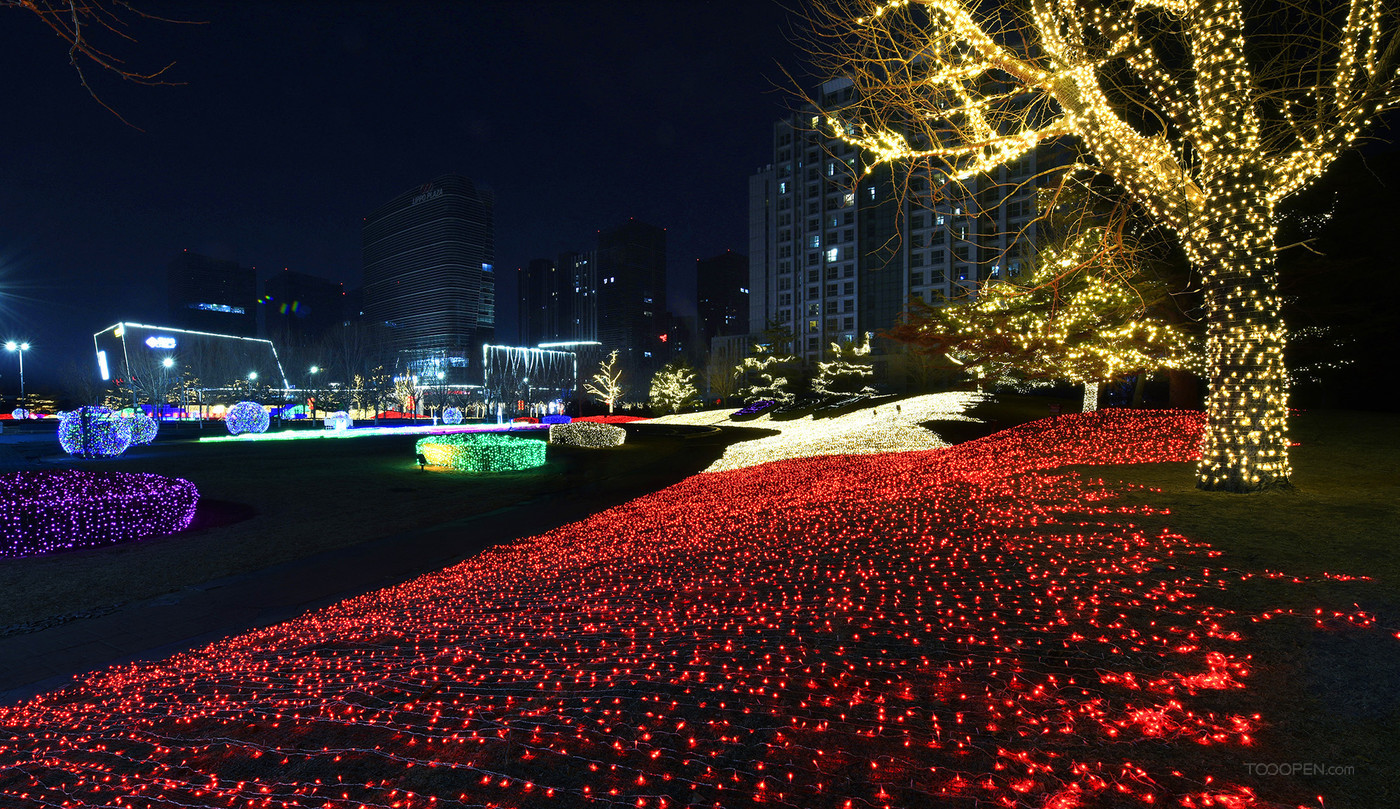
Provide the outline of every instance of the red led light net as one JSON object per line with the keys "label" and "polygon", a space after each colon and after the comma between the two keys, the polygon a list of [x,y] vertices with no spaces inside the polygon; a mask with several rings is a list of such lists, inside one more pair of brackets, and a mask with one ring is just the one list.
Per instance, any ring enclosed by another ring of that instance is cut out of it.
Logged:
{"label": "red led light net", "polygon": [[[561,530],[491,550],[450,569],[155,664],[130,665],[88,675],[69,688],[0,712],[0,806],[249,807],[711,806],[860,807],[975,806],[1264,805],[1246,788],[1213,778],[1203,746],[1247,746],[1258,718],[1212,712],[1202,696],[1249,682],[1228,616],[1198,596],[1224,585],[1203,544],[1134,526],[1143,512],[1077,475],[1043,470],[1064,464],[1192,460],[1202,428],[1199,414],[1101,412],[1032,424],[951,449],[877,456],[810,458],[697,477]],[[1144,752],[1184,751],[1172,768],[1143,763]]]}

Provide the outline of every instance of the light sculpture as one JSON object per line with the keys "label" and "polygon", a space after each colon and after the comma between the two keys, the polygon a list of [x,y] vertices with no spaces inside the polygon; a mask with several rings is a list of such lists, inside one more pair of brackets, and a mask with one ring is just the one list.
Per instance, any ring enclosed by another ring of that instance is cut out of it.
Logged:
{"label": "light sculpture", "polygon": [[156,438],[159,428],[158,422],[142,410],[137,409],[132,415],[127,417],[131,426],[131,445],[144,445],[149,444]]}
{"label": "light sculpture", "polygon": [[348,430],[353,424],[353,418],[345,411],[336,411],[327,415],[324,421],[324,425],[325,429],[340,431]]}
{"label": "light sculpture", "polygon": [[756,417],[777,404],[777,401],[772,399],[761,399],[747,404],[742,408],[732,414],[732,418],[751,418]]}
{"label": "light sculpture", "polygon": [[780,404],[788,404],[796,399],[792,390],[794,383],[788,376],[800,370],[797,357],[777,350],[778,340],[770,344],[757,344],[752,347],[750,356],[745,357],[736,368],[736,374],[749,383],[741,386],[740,394],[746,403],[756,403],[760,401],[773,400]]}
{"label": "light sculpture", "polygon": [[224,417],[226,427],[231,435],[264,433],[269,428],[270,418],[267,409],[257,402],[249,401],[242,401],[229,408]]}
{"label": "light sculpture", "polygon": [[556,423],[549,426],[549,443],[588,448],[604,448],[620,446],[625,442],[626,432],[623,428],[610,424],[591,422],[578,422],[563,424]]}
{"label": "light sculpture", "polygon": [[456,407],[447,407],[442,412],[442,420],[444,424],[455,425],[462,423],[463,417],[462,411]]}
{"label": "light sculpture", "polygon": [[[1252,759],[1253,734],[1281,708],[1250,673],[1272,647],[1252,637],[1253,615],[1224,610],[1211,593],[1234,590],[1251,576],[1202,543],[1153,526],[1153,511],[1123,489],[1065,469],[1064,464],[1187,462],[1197,457],[1201,414],[1109,411],[1040,421],[943,450],[794,460],[689,479],[548,533],[488,548],[455,566],[162,660],[107,668],[23,704],[0,706],[0,806],[283,809],[525,807],[776,807],[810,809],[901,807],[1275,807],[1300,804],[1282,778],[1250,779],[1237,761]],[[1318,615],[1359,634],[1375,621],[1348,609]],[[1280,611],[1265,614],[1273,621],[1326,622]]]}
{"label": "light sculpture", "polygon": [[756,414],[743,415],[752,405],[725,418],[726,411],[716,410],[655,418],[654,422],[664,424],[740,426],[761,418],[763,429],[775,430],[778,434],[732,444],[704,471],[718,472],[748,467],[780,460],[827,455],[860,455],[935,449],[949,446],[939,436],[922,425],[927,422],[970,420],[964,413],[986,398],[983,394],[970,392],[948,392],[913,397],[879,407],[868,407],[833,417],[819,419],[810,414],[796,419],[781,421],[767,420],[760,409]]}
{"label": "light sculpture", "polygon": [[815,6],[812,56],[831,77],[851,81],[849,99],[816,114],[810,123],[861,149],[867,166],[897,163],[911,175],[942,186],[993,173],[1044,143],[1075,139],[1091,159],[1073,170],[1109,176],[1156,222],[1176,236],[1202,286],[1206,311],[1207,425],[1196,485],[1205,490],[1250,492],[1288,483],[1286,342],[1274,255],[1275,213],[1280,202],[1310,184],[1384,112],[1397,106],[1397,20],[1394,7],[1378,0],[1246,4],[1243,0],[1138,0],[1036,0],[994,15],[972,0],[833,1]]}
{"label": "light sculpture", "polygon": [[60,445],[69,455],[85,457],[113,457],[121,455],[132,443],[131,421],[107,408],[99,406],[84,406],[63,414],[60,418],[57,432]]}
{"label": "light sculpture", "polygon": [[30,413],[26,408],[18,407],[12,411],[11,416],[12,420],[25,420],[30,418]]}
{"label": "light sculpture", "polygon": [[454,433],[456,434],[428,436],[418,440],[414,450],[426,459],[428,465],[451,468],[459,471],[486,472],[521,471],[543,465],[546,460],[546,444],[542,441],[493,433]]}
{"label": "light sculpture", "polygon": [[874,394],[876,389],[865,383],[875,375],[871,356],[870,333],[866,333],[860,343],[830,343],[830,361],[818,361],[818,372],[812,383],[813,392],[821,396],[860,396]]}
{"label": "light sculpture", "polygon": [[148,536],[173,533],[186,528],[192,520],[199,497],[196,487],[189,481],[152,474],[68,470],[21,471],[0,476],[0,557],[12,558],[40,555],[68,549],[105,545]]}
{"label": "light sculpture", "polygon": [[563,424],[569,424],[573,420],[571,416],[564,414],[552,414],[541,417],[540,423],[548,425]]}

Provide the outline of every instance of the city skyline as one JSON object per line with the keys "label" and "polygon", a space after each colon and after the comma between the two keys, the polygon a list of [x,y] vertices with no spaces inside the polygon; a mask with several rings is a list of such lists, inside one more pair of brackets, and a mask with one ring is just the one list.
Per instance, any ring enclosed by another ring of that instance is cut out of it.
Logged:
{"label": "city skyline", "polygon": [[[119,55],[138,68],[172,62],[173,87],[134,86],[88,71],[97,93],[132,124],[124,123],[87,96],[62,51],[37,22],[17,13],[0,33],[0,63],[29,81],[9,90],[11,108],[25,111],[3,137],[7,158],[0,170],[0,278],[6,338],[26,339],[36,347],[26,371],[32,384],[56,383],[62,367],[85,356],[92,331],[117,320],[153,318],[166,262],[184,249],[257,267],[260,280],[284,268],[341,282],[348,292],[360,284],[359,232],[363,219],[386,198],[428,177],[460,172],[493,189],[498,201],[499,329],[514,334],[512,272],[530,260],[593,242],[598,231],[635,215],[667,228],[673,293],[667,308],[693,313],[693,262],[728,249],[743,253],[747,239],[747,175],[770,158],[765,130],[791,103],[779,64],[793,70],[798,60],[786,39],[792,15],[774,2],[688,2],[660,7],[629,5],[601,12],[546,3],[483,4],[470,10],[425,4],[237,8],[215,3],[142,6],[198,25],[141,21]],[[3,387],[14,369],[0,367]]]}

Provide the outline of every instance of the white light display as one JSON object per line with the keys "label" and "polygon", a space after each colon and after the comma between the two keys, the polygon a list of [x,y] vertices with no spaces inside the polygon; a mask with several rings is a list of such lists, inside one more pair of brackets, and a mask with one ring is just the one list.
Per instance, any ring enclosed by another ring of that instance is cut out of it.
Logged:
{"label": "white light display", "polygon": [[603,448],[620,446],[625,442],[626,432],[623,428],[610,424],[580,421],[568,423],[554,423],[549,425],[549,443],[553,444],[591,448]]}
{"label": "white light display", "polygon": [[984,394],[967,392],[949,392],[909,398],[831,418],[815,419],[811,415],[788,421],[774,421],[766,413],[755,419],[738,422],[730,420],[732,410],[713,410],[652,419],[654,423],[749,427],[780,431],[778,435],[741,442],[728,447],[722,457],[704,471],[716,472],[747,467],[778,460],[829,455],[856,455],[944,448],[949,445],[920,424],[930,421],[971,421],[964,413],[967,409],[986,398]]}
{"label": "white light display", "polygon": [[353,420],[347,411],[336,411],[326,416],[324,423],[324,428],[332,430],[341,431],[348,430],[353,424]]}

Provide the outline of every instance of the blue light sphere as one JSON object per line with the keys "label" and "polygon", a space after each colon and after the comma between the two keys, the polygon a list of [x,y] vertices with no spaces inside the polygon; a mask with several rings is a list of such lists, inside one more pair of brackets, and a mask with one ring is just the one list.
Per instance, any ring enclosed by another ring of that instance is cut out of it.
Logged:
{"label": "blue light sphere", "polygon": [[243,401],[236,404],[227,411],[225,418],[225,423],[230,434],[236,435],[244,433],[262,433],[266,431],[270,422],[270,417],[266,409],[260,403],[249,401]]}
{"label": "blue light sphere", "polygon": [[150,444],[155,438],[158,432],[159,426],[157,421],[143,411],[138,410],[132,416],[128,417],[131,425],[131,445],[143,445]]}
{"label": "blue light sphere", "polygon": [[131,444],[131,422],[107,407],[85,406],[63,414],[58,427],[58,439],[63,450],[71,455],[85,457],[114,457],[123,453]]}
{"label": "blue light sphere", "polygon": [[17,407],[12,412],[11,416],[13,420],[27,420],[30,416],[29,412],[26,408]]}
{"label": "blue light sphere", "polygon": [[442,420],[444,424],[456,425],[461,423],[463,418],[461,410],[456,407],[447,407],[442,412]]}
{"label": "blue light sphere", "polygon": [[337,411],[326,416],[324,423],[325,428],[340,431],[348,430],[353,424],[353,418],[345,411]]}

